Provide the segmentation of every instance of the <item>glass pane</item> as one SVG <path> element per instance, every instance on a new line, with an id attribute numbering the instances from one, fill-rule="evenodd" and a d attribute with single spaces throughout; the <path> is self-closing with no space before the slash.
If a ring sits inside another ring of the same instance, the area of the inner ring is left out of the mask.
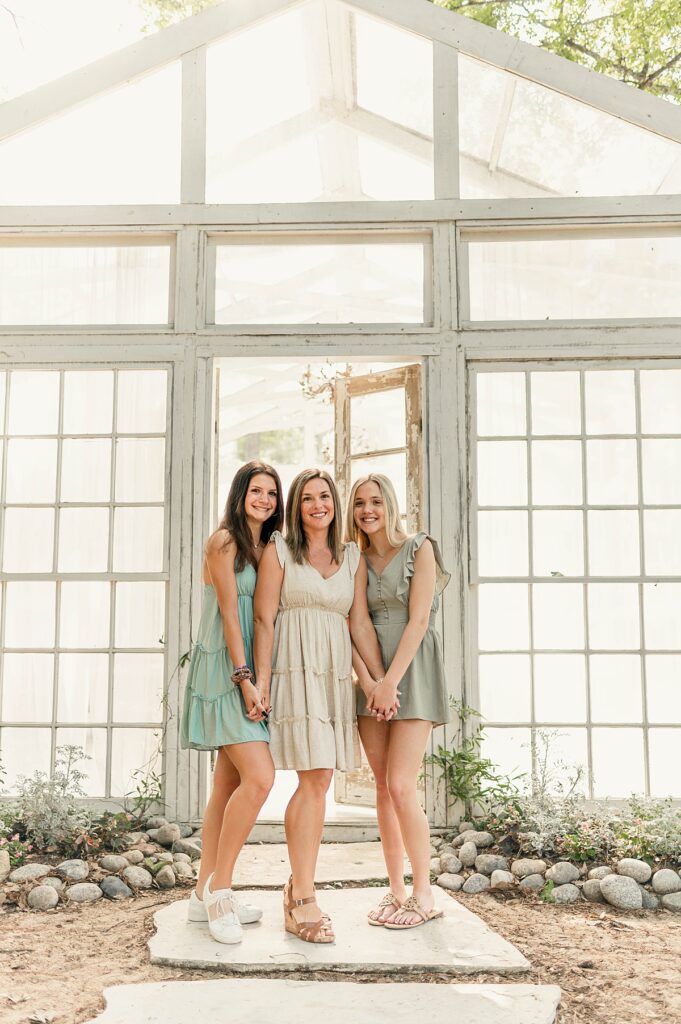
<path id="1" fill-rule="evenodd" d="M 584 642 L 583 588 L 581 584 L 568 584 L 548 583 L 533 585 L 533 640 L 536 649 L 554 650 L 583 648 Z"/>
<path id="2" fill-rule="evenodd" d="M 64 648 L 108 648 L 110 641 L 110 597 L 111 585 L 107 582 L 63 582 L 61 586 L 60 627 L 60 646 Z"/>
<path id="3" fill-rule="evenodd" d="M 15 581 L 6 583 L 5 646 L 9 648 L 49 648 L 54 647 L 56 594 L 54 582 L 31 582 Z"/>
<path id="4" fill-rule="evenodd" d="M 0 424 L 2 424 L 2 430 L 4 433 L 5 413 L 5 402 L 7 379 L 7 374 L 0 371 Z"/>
<path id="5" fill-rule="evenodd" d="M 575 792 L 586 796 L 588 789 L 588 768 L 587 735 L 586 729 L 561 728 L 552 734 L 548 747 L 547 756 L 547 769 L 549 774 L 553 776 L 554 788 L 556 783 L 563 785 L 570 779 L 571 784 L 577 771 L 581 769 L 581 780 L 576 784 Z"/>
<path id="6" fill-rule="evenodd" d="M 59 373 L 52 371 L 12 371 L 10 378 L 9 416 L 8 433 L 15 435 L 32 435 L 57 434 L 59 426 Z M 3 274 L 0 269 L 0 310 L 4 310 L 4 300 L 2 289 L 7 286 L 7 282 L 3 282 Z M 0 267 L 3 260 L 3 251 L 0 247 Z M 15 249 L 8 252 L 22 252 Z"/>
<path id="7" fill-rule="evenodd" d="M 50 509 L 16 508 L 7 508 L 5 514 L 3 553 L 3 571 L 11 573 L 44 573 L 52 571 L 53 561 L 54 511 Z"/>
<path id="8" fill-rule="evenodd" d="M 530 680 L 530 657 L 524 653 L 516 655 L 481 655 L 478 660 L 479 710 L 487 721 L 506 722 L 528 721 L 531 717 Z"/>
<path id="9" fill-rule="evenodd" d="M 596 505 L 638 504 L 637 452 L 635 440 L 591 440 L 586 442 L 588 504 Z"/>
<path id="10" fill-rule="evenodd" d="M 115 500 L 119 502 L 163 502 L 165 489 L 165 443 L 163 439 L 120 439 L 116 441 Z"/>
<path id="11" fill-rule="evenodd" d="M 161 722 L 163 718 L 164 658 L 163 654 L 116 654 L 114 658 L 114 692 L 113 721 L 118 722 Z"/>
<path id="12" fill-rule="evenodd" d="M 646 649 L 681 650 L 681 584 L 673 583 L 655 583 L 643 585 L 644 628 Z"/>
<path id="13" fill-rule="evenodd" d="M 373 473 L 385 474 L 393 483 L 401 512 L 406 514 L 407 506 L 407 460 L 406 453 L 389 455 L 379 456 L 369 456 L 365 458 L 353 459 L 351 463 L 351 484 L 361 477 Z"/>
<path id="14" fill-rule="evenodd" d="M 47 728 L 1 728 L 0 733 L 0 758 L 7 773 L 4 782 L 4 788 L 11 793 L 15 790 L 17 780 L 22 776 L 28 777 L 38 770 L 50 775 L 50 749 L 51 731 Z"/>
<path id="15" fill-rule="evenodd" d="M 677 798 L 681 797 L 681 776 L 678 771 L 679 742 L 681 738 L 681 729 L 651 729 L 649 735 L 650 781 L 651 796 L 666 798 L 670 797 Z"/>
<path id="16" fill-rule="evenodd" d="M 681 576 L 681 510 L 647 510 L 643 512 L 644 532 L 645 574 L 651 576 Z"/>
<path id="17" fill-rule="evenodd" d="M 167 324 L 169 305 L 170 249 L 168 245 L 146 246 L 110 246 L 90 247 L 75 244 L 56 246 L 0 246 L 0 323 L 8 325 L 131 324 Z"/>
<path id="18" fill-rule="evenodd" d="M 406 421 L 405 392 L 404 388 L 390 390 L 356 397 L 350 400 L 351 450 L 353 454 L 406 446 Z"/>
<path id="19" fill-rule="evenodd" d="M 113 371 L 67 371 L 64 375 L 64 400 L 63 429 L 65 434 L 109 434 L 113 427 Z"/>
<path id="20" fill-rule="evenodd" d="M 637 649 L 640 645 L 638 590 L 637 584 L 613 583 L 593 583 L 588 586 L 588 615 L 590 648 L 598 650 L 628 650 Z"/>
<path id="21" fill-rule="evenodd" d="M 624 723 L 631 722 L 640 723 L 642 719 L 642 701 L 641 660 L 639 655 L 591 655 L 590 661 L 591 713 L 592 721 L 603 723 Z"/>
<path id="22" fill-rule="evenodd" d="M 527 447 L 525 442 L 490 441 L 477 443 L 477 482 L 478 504 L 482 506 L 491 505 L 525 505 L 527 501 Z"/>
<path id="23" fill-rule="evenodd" d="M 127 371 L 118 372 L 117 425 L 117 433 L 166 433 L 166 406 L 168 375 L 166 371 L 148 370 Z"/>
<path id="24" fill-rule="evenodd" d="M 681 723 L 681 654 L 646 655 L 646 683 L 648 714 L 648 721 L 656 723 Z"/>
<path id="25" fill-rule="evenodd" d="M 0 163 L 3 169 L 0 203 L 25 205 L 161 203 L 179 203 L 180 161 L 180 63 L 176 62 L 130 83 L 93 99 L 3 142 L 0 148 Z"/>
<path id="26" fill-rule="evenodd" d="M 681 434 L 681 370 L 671 368 L 662 370 L 646 370 L 640 372 L 641 404 L 641 429 L 644 434 L 668 433 Z"/>
<path id="27" fill-rule="evenodd" d="M 585 376 L 585 398 L 586 432 L 592 435 L 617 434 L 632 434 L 636 432 L 635 387 L 635 380 L 633 371 L 586 371 Z"/>
<path id="28" fill-rule="evenodd" d="M 464 198 L 491 197 L 529 197 L 545 195 L 596 196 L 651 194 L 676 190 L 673 179 L 667 182 L 679 155 L 679 144 L 546 87 L 460 54 L 459 59 L 459 105 L 461 160 L 461 194 Z"/>
<path id="29" fill-rule="evenodd" d="M 528 515 L 526 511 L 518 512 L 478 512 L 478 571 L 480 576 L 526 576 L 528 572 Z"/>
<path id="30" fill-rule="evenodd" d="M 596 798 L 626 798 L 635 793 L 642 794 L 645 788 L 645 779 L 643 755 L 643 733 L 642 729 L 620 728 L 594 728 L 592 732 L 594 792 Z"/>
<path id="31" fill-rule="evenodd" d="M 158 648 L 165 631 L 165 584 L 153 582 L 117 583 L 116 588 L 116 617 L 115 646 L 121 648 Z"/>
<path id="32" fill-rule="evenodd" d="M 77 745 L 84 751 L 87 759 L 83 760 L 77 767 L 88 776 L 82 781 L 83 789 L 88 797 L 101 797 L 105 796 L 106 754 L 107 734 L 105 729 L 84 729 L 62 728 L 57 730 L 56 741 L 58 746 L 67 745 Z"/>
<path id="33" fill-rule="evenodd" d="M 52 722 L 54 658 L 51 654 L 7 654 L 3 658 L 3 686 L 2 719 L 7 722 Z M 2 764 L 7 769 L 7 762 Z"/>
<path id="34" fill-rule="evenodd" d="M 533 574 L 537 576 L 584 576 L 583 517 L 581 511 L 535 511 L 532 516 L 533 528 Z"/>
<path id="35" fill-rule="evenodd" d="M 645 504 L 681 504 L 681 440 L 677 439 L 642 441 L 642 478 L 643 500 Z"/>
<path id="36" fill-rule="evenodd" d="M 534 372 L 530 374 L 532 431 L 534 435 L 581 434 L 581 414 L 580 381 L 578 372 L 554 371 L 552 372 Z"/>
<path id="37" fill-rule="evenodd" d="M 335 243 L 324 244 L 300 244 L 216 245 L 215 322 L 219 324 L 282 323 L 421 323 L 425 321 L 424 298 L 425 249 L 422 243 Z"/>
<path id="38" fill-rule="evenodd" d="M 582 501 L 582 460 L 581 443 L 577 441 L 532 441 L 532 499 L 534 505 L 580 505 Z"/>
<path id="39" fill-rule="evenodd" d="M 534 658 L 534 686 L 535 720 L 539 723 L 553 724 L 586 721 L 587 716 L 585 656 L 581 654 L 564 654 L 556 655 L 536 654 Z"/>
<path id="40" fill-rule="evenodd" d="M 476 409 L 477 431 L 478 436 L 489 436 L 526 435 L 526 423 L 525 374 L 519 372 L 499 373 L 476 373 L 477 402 Z"/>
<path id="41" fill-rule="evenodd" d="M 501 774 L 507 774 L 514 775 L 521 774 L 526 776 L 525 782 L 529 781 L 531 770 L 531 756 L 530 733 L 529 728 L 498 728 L 488 727 L 485 732 L 482 748 L 482 756 L 490 758 Z"/>
<path id="42" fill-rule="evenodd" d="M 112 730 L 111 774 L 111 796 L 120 798 L 135 788 L 136 782 L 131 773 L 139 769 L 160 774 L 162 770 L 162 758 L 160 752 L 160 732 L 156 730 L 124 728 Z"/>
<path id="43" fill-rule="evenodd" d="M 639 515 L 637 511 L 599 511 L 587 512 L 588 526 L 588 552 L 589 574 L 593 576 L 638 576 L 641 570 L 639 538 Z"/>
<path id="44" fill-rule="evenodd" d="M 107 722 L 109 656 L 105 654 L 62 653 L 59 657 L 58 704 L 57 718 L 59 722 L 102 723 Z"/>
<path id="45" fill-rule="evenodd" d="M 529 614 L 528 587 L 523 584 L 501 584 L 491 583 L 481 585 L 478 589 L 478 633 L 480 650 L 498 651 L 529 650 Z"/>
<path id="46" fill-rule="evenodd" d="M 58 567 L 58 572 L 106 572 L 108 567 L 109 531 L 109 510 L 105 508 L 63 508 L 60 513 Z"/>
<path id="47" fill-rule="evenodd" d="M 164 534 L 164 508 L 117 508 L 114 515 L 113 572 L 161 572 L 163 568 Z"/>
<path id="48" fill-rule="evenodd" d="M 110 501 L 111 485 L 111 443 L 110 439 L 94 440 L 87 439 L 77 440 L 65 439 L 62 443 L 61 500 L 65 502 L 106 502 Z"/>
<path id="49" fill-rule="evenodd" d="M 13 503 L 49 503 L 55 501 L 57 462 L 57 440 L 25 440 L 10 440 L 7 444 L 7 464 L 6 501 Z"/>
<path id="50" fill-rule="evenodd" d="M 493 321 L 506 320 L 552 320 L 625 318 L 676 317 L 681 316 L 681 298 L 676 283 L 681 275 L 681 237 L 615 237 L 610 238 L 485 241 L 468 241 L 471 320 Z"/>

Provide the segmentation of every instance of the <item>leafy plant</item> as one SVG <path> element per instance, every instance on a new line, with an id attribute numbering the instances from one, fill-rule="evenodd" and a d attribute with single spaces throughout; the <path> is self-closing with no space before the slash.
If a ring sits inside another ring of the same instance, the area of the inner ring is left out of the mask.
<path id="1" fill-rule="evenodd" d="M 66 745 L 57 748 L 54 773 L 50 778 L 44 772 L 36 771 L 29 777 L 22 776 L 19 780 L 16 814 L 25 838 L 34 844 L 38 849 L 59 850 L 70 846 L 74 837 L 86 827 L 90 819 L 90 813 L 79 803 L 86 795 L 81 782 L 88 776 L 78 766 L 80 762 L 89 759 L 80 746 Z"/>
<path id="2" fill-rule="evenodd" d="M 15 833 L 9 837 L 3 836 L 0 840 L 0 851 L 4 850 L 9 853 L 10 863 L 12 868 L 18 867 L 22 865 L 33 850 L 33 844 L 21 839 L 19 833 Z"/>
<path id="3" fill-rule="evenodd" d="M 135 786 L 125 796 L 123 801 L 125 812 L 135 825 L 141 823 L 153 806 L 163 802 L 163 773 L 157 773 L 148 762 L 147 765 L 135 770 L 130 774 Z M 155 761 L 155 753 L 150 761 Z"/>
<path id="4" fill-rule="evenodd" d="M 73 852 L 83 857 L 101 850 L 116 852 L 125 848 L 125 837 L 135 824 L 133 816 L 124 811 L 115 813 L 108 811 L 89 822 L 86 827 L 73 838 Z"/>

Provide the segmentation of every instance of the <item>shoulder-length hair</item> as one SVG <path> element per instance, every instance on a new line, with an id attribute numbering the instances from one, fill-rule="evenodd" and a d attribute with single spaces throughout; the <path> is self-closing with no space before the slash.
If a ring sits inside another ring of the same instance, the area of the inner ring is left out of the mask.
<path id="1" fill-rule="evenodd" d="M 303 492 L 308 483 L 316 478 L 326 483 L 333 499 L 334 509 L 334 517 L 328 531 L 328 546 L 334 561 L 340 565 L 343 551 L 342 536 L 342 511 L 336 484 L 328 471 L 317 469 L 308 469 L 299 473 L 292 482 L 288 493 L 286 507 L 286 540 L 295 562 L 301 564 L 308 559 L 308 542 L 302 526 L 301 508 Z"/>
<path id="2" fill-rule="evenodd" d="M 239 469 L 232 480 L 223 516 L 217 529 L 228 530 L 231 539 L 236 547 L 235 570 L 240 573 L 249 562 L 256 570 L 258 565 L 253 549 L 253 540 L 248 524 L 245 508 L 245 499 L 252 479 L 255 475 L 264 474 L 272 478 L 275 484 L 277 496 L 275 509 L 271 516 L 262 524 L 261 541 L 263 545 L 267 543 L 274 532 L 282 528 L 284 516 L 284 505 L 282 487 L 278 473 L 271 465 L 255 460 L 247 463 Z"/>
<path id="3" fill-rule="evenodd" d="M 387 476 L 379 473 L 373 473 L 358 479 L 352 487 L 347 505 L 346 516 L 346 535 L 348 540 L 356 542 L 362 552 L 370 546 L 369 536 L 355 523 L 354 512 L 355 499 L 358 489 L 365 484 L 374 483 L 380 491 L 384 507 L 386 537 L 391 547 L 397 547 L 407 539 L 408 535 L 403 528 L 400 516 L 399 504 L 393 484 Z"/>

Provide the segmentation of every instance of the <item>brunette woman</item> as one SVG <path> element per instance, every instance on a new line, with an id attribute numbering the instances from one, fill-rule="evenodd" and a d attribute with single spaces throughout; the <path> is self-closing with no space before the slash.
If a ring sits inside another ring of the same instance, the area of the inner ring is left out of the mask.
<path id="1" fill-rule="evenodd" d="M 196 889 L 190 896 L 188 915 L 190 921 L 207 921 L 212 936 L 221 943 L 235 943 L 242 938 L 242 924 L 259 920 L 263 912 L 257 907 L 239 903 L 231 888 L 234 865 L 273 783 L 274 770 L 268 744 L 267 704 L 255 686 L 253 667 L 253 600 L 257 571 L 265 544 L 283 522 L 283 501 L 280 479 L 272 466 L 253 461 L 238 469 L 230 488 L 223 519 L 206 543 L 202 571 L 203 597 L 198 636 L 192 655 L 184 702 L 181 733 L 181 746 L 201 750 L 218 750 L 212 793 L 205 811 L 202 834 L 202 858 Z"/>
<path id="2" fill-rule="evenodd" d="M 437 543 L 422 532 L 409 537 L 402 528 L 395 490 L 389 479 L 378 473 L 359 479 L 352 488 L 347 511 L 347 535 L 359 545 L 368 569 L 368 606 L 379 641 L 385 673 L 377 675 L 355 654 L 354 663 L 360 685 L 357 708 L 360 737 L 376 781 L 378 823 L 391 890 L 368 916 L 369 924 L 394 929 L 410 929 L 442 916 L 435 908 L 429 873 L 430 847 L 428 822 L 418 800 L 417 782 L 432 727 L 450 720 L 440 635 L 435 621 L 440 595 L 450 578 L 443 565 Z M 404 856 L 405 848 L 412 866 L 413 890 L 408 897 L 404 880 Z"/>

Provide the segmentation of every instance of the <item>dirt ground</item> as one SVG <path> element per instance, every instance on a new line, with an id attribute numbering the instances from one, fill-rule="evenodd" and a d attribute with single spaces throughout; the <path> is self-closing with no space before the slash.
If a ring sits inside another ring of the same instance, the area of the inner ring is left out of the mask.
<path id="1" fill-rule="evenodd" d="M 624 914 L 595 905 L 556 907 L 520 898 L 483 896 L 455 896 L 525 954 L 535 968 L 530 974 L 511 979 L 487 975 L 466 976 L 462 981 L 555 983 L 562 988 L 562 1003 L 557 1019 L 558 1024 L 630 1024 L 653 1021 L 681 1024 L 681 918 L 666 912 Z M 165 894 L 155 892 L 131 902 L 64 907 L 47 913 L 0 910 L 0 1021 L 7 1024 L 81 1024 L 103 1010 L 103 987 L 169 979 L 196 980 L 226 975 L 155 967 L 149 964 L 146 942 L 153 929 L 153 915 L 161 905 L 187 895 L 181 890 Z M 430 976 L 426 981 L 449 983 L 454 979 Z"/>

